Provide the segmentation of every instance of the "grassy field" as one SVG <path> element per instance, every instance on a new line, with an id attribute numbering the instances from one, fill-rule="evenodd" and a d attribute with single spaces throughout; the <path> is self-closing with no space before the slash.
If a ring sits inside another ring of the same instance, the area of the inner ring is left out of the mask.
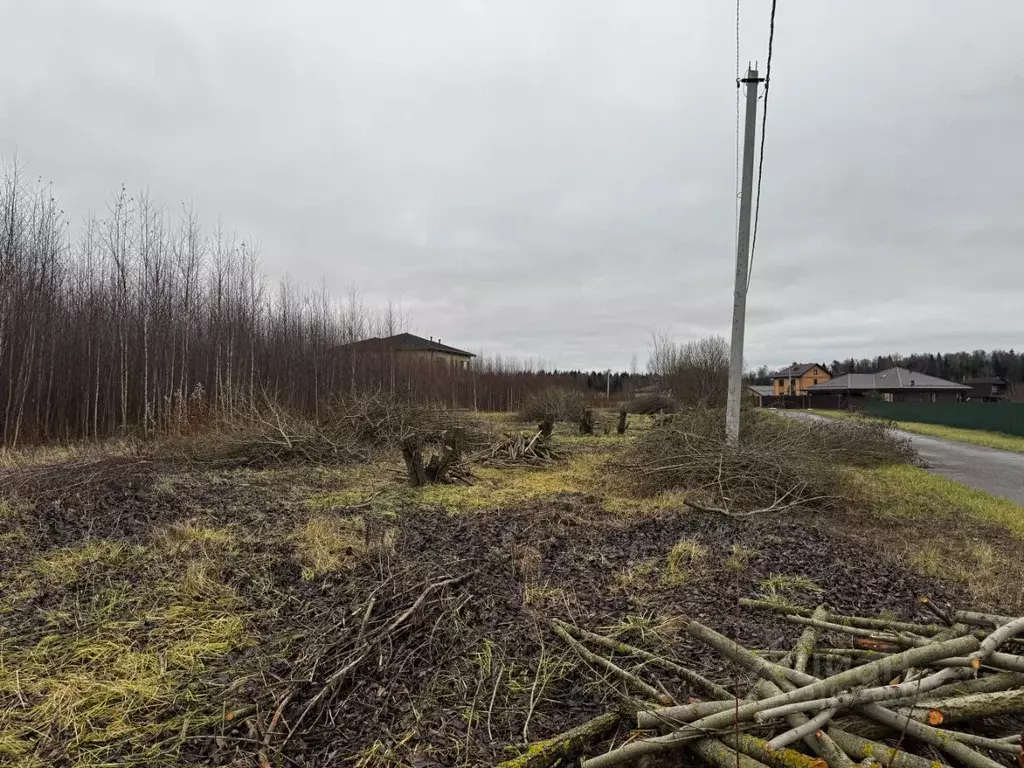
<path id="1" fill-rule="evenodd" d="M 495 763 L 519 753 L 526 742 L 566 730 L 619 698 L 546 629 L 549 618 L 562 618 L 704 668 L 680 630 L 690 616 L 737 631 L 752 647 L 789 648 L 796 629 L 766 616 L 737 623 L 736 597 L 750 596 L 907 616 L 919 594 L 1009 612 L 1024 609 L 1015 557 L 1024 539 L 1024 509 L 907 466 L 846 470 L 847 512 L 827 515 L 808 509 L 739 521 L 686 508 L 686 488 L 641 497 L 624 473 L 632 442 L 652 426 L 649 417 L 633 417 L 629 433 L 580 436 L 571 424 L 558 424 L 553 441 L 561 458 L 543 468 L 471 466 L 472 483 L 408 488 L 400 455 L 383 450 L 366 463 L 338 466 L 294 464 L 226 468 L 138 453 L 136 445 L 6 456 L 0 487 L 0 764 L 29 768 L 48 766 L 350 765 L 379 768 L 415 763 L 460 766 Z M 530 429 L 506 414 L 485 419 L 498 432 Z M 373 665 L 339 677 L 370 652 Z"/>
<path id="2" fill-rule="evenodd" d="M 894 423 L 898 428 L 909 432 L 978 445 L 1018 453 L 1024 453 L 1024 437 L 989 431 L 958 428 L 940 425 L 901 421 Z M 830 418 L 849 419 L 863 419 L 867 417 L 846 411 L 820 410 L 810 409 L 807 412 Z"/>

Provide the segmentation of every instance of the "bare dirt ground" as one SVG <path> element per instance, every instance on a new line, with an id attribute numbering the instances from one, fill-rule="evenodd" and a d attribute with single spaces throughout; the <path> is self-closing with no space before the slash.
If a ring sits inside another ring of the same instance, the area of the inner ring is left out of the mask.
<path id="1" fill-rule="evenodd" d="M 527 743 L 565 730 L 631 696 L 573 655 L 547 624 L 556 618 L 663 653 L 722 680 L 733 675 L 680 631 L 686 620 L 699 620 L 755 649 L 790 649 L 800 629 L 772 615 L 750 615 L 736 605 L 741 596 L 815 604 L 824 600 L 840 612 L 910 618 L 921 595 L 957 604 L 967 599 L 970 585 L 914 567 L 885 523 L 863 511 L 828 517 L 809 512 L 737 520 L 689 510 L 671 500 L 612 504 L 595 468 L 616 452 L 616 436 L 580 438 L 563 431 L 562 444 L 571 455 L 562 466 L 536 470 L 482 471 L 479 486 L 438 492 L 405 489 L 391 467 L 210 470 L 193 464 L 127 457 L 93 457 L 4 471 L 0 523 L 0 763 L 22 766 L 179 765 L 489 766 L 515 755 Z M 1020 542 L 1000 527 L 979 525 L 964 535 L 983 538 L 994 551 L 1011 552 Z M 664 677 L 666 694 L 683 703 L 692 694 L 684 682 Z"/>

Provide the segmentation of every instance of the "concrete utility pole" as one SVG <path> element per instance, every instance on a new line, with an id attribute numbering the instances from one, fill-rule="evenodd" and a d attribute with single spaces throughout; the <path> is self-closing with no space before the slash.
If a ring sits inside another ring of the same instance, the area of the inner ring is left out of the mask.
<path id="1" fill-rule="evenodd" d="M 742 394 L 742 373 L 745 314 L 749 261 L 749 251 L 757 97 L 757 84 L 761 81 L 756 70 L 748 68 L 747 76 L 739 81 L 747 86 L 741 185 L 741 197 L 738 227 L 733 316 L 730 352 L 730 363 L 726 415 L 726 440 L 734 444 L 738 442 L 740 423 L 740 409 Z"/>

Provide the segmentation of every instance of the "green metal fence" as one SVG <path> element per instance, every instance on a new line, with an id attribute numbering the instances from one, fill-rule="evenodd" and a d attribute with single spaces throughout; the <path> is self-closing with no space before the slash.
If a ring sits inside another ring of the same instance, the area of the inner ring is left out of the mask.
<path id="1" fill-rule="evenodd" d="M 864 404 L 864 410 L 870 415 L 886 419 L 944 425 L 954 427 L 985 430 L 1020 436 L 1024 436 L 1024 404 L 1020 403 L 894 403 L 870 400 Z"/>

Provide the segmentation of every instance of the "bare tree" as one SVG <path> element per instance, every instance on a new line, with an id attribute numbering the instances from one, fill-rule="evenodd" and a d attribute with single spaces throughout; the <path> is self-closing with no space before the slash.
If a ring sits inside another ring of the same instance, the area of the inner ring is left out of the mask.
<path id="1" fill-rule="evenodd" d="M 684 405 L 724 406 L 728 379 L 729 355 L 729 344 L 722 336 L 714 336 L 677 343 L 664 331 L 653 332 L 649 348 L 648 371 Z"/>

